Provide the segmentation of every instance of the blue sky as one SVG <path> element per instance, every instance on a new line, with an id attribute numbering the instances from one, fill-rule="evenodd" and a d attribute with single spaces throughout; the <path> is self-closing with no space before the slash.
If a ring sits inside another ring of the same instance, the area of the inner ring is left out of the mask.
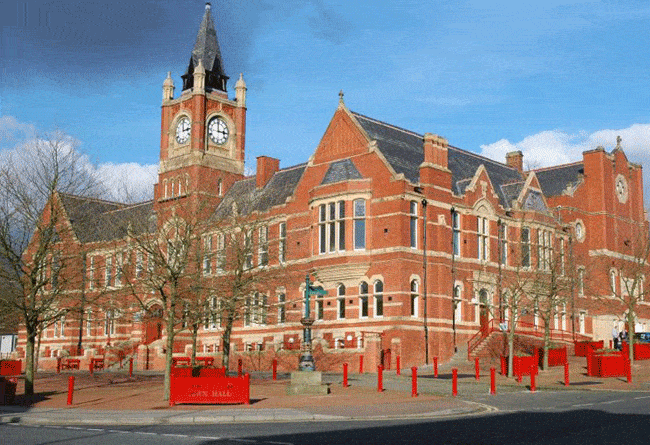
<path id="1" fill-rule="evenodd" d="M 212 9 L 232 97 L 239 72 L 243 73 L 248 87 L 247 166 L 254 169 L 256 156 L 267 155 L 279 158 L 283 167 L 306 161 L 317 145 L 337 105 L 339 90 L 343 90 L 349 109 L 418 132 L 444 135 L 452 145 L 503 160 L 506 151 L 521 148 L 530 167 L 579 160 L 581 151 L 602 145 L 611 150 L 619 133 L 623 138 L 622 146 L 632 161 L 645 164 L 645 202 L 650 203 L 650 4 L 647 0 L 611 1 L 367 1 L 292 0 L 276 1 L 212 0 Z M 205 1 L 34 1 L 0 3 L 0 149 L 12 149 L 31 136 L 58 129 L 73 137 L 107 178 L 133 181 L 135 187 L 147 187 L 155 175 L 159 154 L 161 87 L 167 71 L 172 71 L 178 93 L 204 9 Z"/>

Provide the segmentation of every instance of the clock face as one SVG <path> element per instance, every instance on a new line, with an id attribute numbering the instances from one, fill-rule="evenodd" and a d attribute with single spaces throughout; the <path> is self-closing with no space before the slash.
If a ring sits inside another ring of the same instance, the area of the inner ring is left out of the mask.
<path id="1" fill-rule="evenodd" d="M 616 180 L 615 187 L 617 197 L 619 201 L 623 203 L 626 202 L 627 198 L 627 184 L 625 178 L 621 175 L 619 175 Z"/>
<path id="2" fill-rule="evenodd" d="M 228 127 L 224 120 L 218 117 L 211 119 L 208 125 L 208 130 L 209 136 L 212 141 L 217 144 L 224 144 L 228 140 L 229 132 Z"/>
<path id="3" fill-rule="evenodd" d="M 176 129 L 176 140 L 179 144 L 183 144 L 189 140 L 191 129 L 190 121 L 188 117 L 183 117 L 178 123 Z"/>

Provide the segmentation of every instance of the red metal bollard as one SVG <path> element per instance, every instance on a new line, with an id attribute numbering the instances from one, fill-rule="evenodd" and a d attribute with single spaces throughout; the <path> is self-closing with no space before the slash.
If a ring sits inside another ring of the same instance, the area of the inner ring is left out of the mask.
<path id="1" fill-rule="evenodd" d="M 379 364 L 377 368 L 378 370 L 378 382 L 377 391 L 379 392 L 383 392 L 383 367 L 380 365 Z"/>
<path id="2" fill-rule="evenodd" d="M 129 361 L 129 377 L 132 377 L 133 371 L 133 358 L 130 358 Z"/>
<path id="3" fill-rule="evenodd" d="M 632 381 L 631 367 L 631 363 L 629 359 L 626 359 L 627 383 L 631 383 Z"/>
<path id="4" fill-rule="evenodd" d="M 238 360 L 238 377 L 241 377 L 242 375 L 242 360 L 240 357 Z"/>
<path id="5" fill-rule="evenodd" d="M 458 392 L 457 389 L 457 384 L 458 372 L 457 368 L 452 368 L 452 396 L 456 397 Z"/>
<path id="6" fill-rule="evenodd" d="M 93 375 L 94 371 L 94 365 L 93 358 L 90 359 L 89 370 L 90 374 Z"/>
<path id="7" fill-rule="evenodd" d="M 613 349 L 613 340 L 609 340 L 609 349 Z"/>
<path id="8" fill-rule="evenodd" d="M 417 389 L 417 367 L 413 367 L 411 368 L 412 374 L 412 397 L 417 397 L 418 394 Z"/>
<path id="9" fill-rule="evenodd" d="M 401 369 L 400 365 L 401 365 L 400 361 L 400 357 L 399 354 L 396 358 L 396 375 L 401 375 Z"/>
<path id="10" fill-rule="evenodd" d="M 569 385 L 569 366 L 568 362 L 564 364 L 564 376 L 565 380 L 564 384 L 567 388 Z"/>
<path id="11" fill-rule="evenodd" d="M 536 373 L 534 368 L 532 366 L 530 372 L 531 379 L 530 390 L 531 392 L 535 392 L 536 390 L 535 379 Z"/>
<path id="12" fill-rule="evenodd" d="M 479 362 L 479 358 L 475 358 L 475 377 L 478 382 L 480 378 L 479 372 L 480 374 Z"/>
<path id="13" fill-rule="evenodd" d="M 275 382 L 277 379 L 277 359 L 274 358 L 272 364 L 272 378 Z"/>
<path id="14" fill-rule="evenodd" d="M 434 377 L 437 378 L 438 376 L 438 357 L 434 357 L 433 359 L 434 365 Z"/>
<path id="15" fill-rule="evenodd" d="M 348 387 L 348 363 L 343 363 L 343 387 Z"/>
<path id="16" fill-rule="evenodd" d="M 69 379 L 68 386 L 68 390 L 67 405 L 72 405 L 73 401 L 74 383 L 74 376 L 70 376 Z"/>
<path id="17" fill-rule="evenodd" d="M 490 394 L 495 396 L 496 392 L 496 384 L 495 379 L 496 371 L 494 367 L 490 367 Z"/>
<path id="18" fill-rule="evenodd" d="M 360 356 L 359 359 L 359 374 L 363 374 L 363 356 Z"/>
<path id="19" fill-rule="evenodd" d="M 56 371 L 57 374 L 60 374 L 61 370 L 61 364 L 62 360 L 61 358 L 57 358 Z"/>

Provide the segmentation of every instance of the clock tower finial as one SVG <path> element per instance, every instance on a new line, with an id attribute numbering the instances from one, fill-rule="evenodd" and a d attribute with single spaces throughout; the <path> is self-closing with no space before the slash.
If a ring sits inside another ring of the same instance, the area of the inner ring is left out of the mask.
<path id="1" fill-rule="evenodd" d="M 226 92 L 226 85 L 228 78 L 225 74 L 216 32 L 211 14 L 211 6 L 209 2 L 205 6 L 205 10 L 186 73 L 181 76 L 183 80 L 183 91 L 190 89 L 194 86 L 194 72 L 200 60 L 205 70 L 205 90 L 210 91 L 214 90 Z"/>

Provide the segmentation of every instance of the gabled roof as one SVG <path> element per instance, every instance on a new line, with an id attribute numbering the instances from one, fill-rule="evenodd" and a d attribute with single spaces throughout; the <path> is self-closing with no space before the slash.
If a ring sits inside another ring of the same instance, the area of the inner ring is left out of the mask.
<path id="1" fill-rule="evenodd" d="M 584 173 L 584 164 L 580 162 L 575 163 L 535 170 L 536 175 L 545 196 L 561 196 L 565 190 L 575 188 L 582 180 Z"/>
<path id="2" fill-rule="evenodd" d="M 350 159 L 345 159 L 331 163 L 320 185 L 322 185 L 355 179 L 362 179 L 362 176 Z"/>
<path id="3" fill-rule="evenodd" d="M 228 190 L 214 213 L 213 218 L 220 219 L 232 215 L 233 205 L 234 203 L 239 214 L 246 215 L 256 211 L 261 212 L 267 211 L 273 207 L 285 203 L 287 198 L 293 195 L 295 189 L 306 167 L 306 164 L 301 164 L 290 168 L 279 170 L 267 183 L 264 187 L 258 189 L 256 186 L 256 177 L 249 177 L 237 182 Z"/>
<path id="4" fill-rule="evenodd" d="M 152 229 L 153 202 L 151 201 L 132 205 L 128 205 L 91 198 L 59 193 L 60 200 L 69 219 L 74 233 L 78 240 L 83 243 L 117 240 L 125 237 L 129 227 L 137 233 Z"/>
<path id="5" fill-rule="evenodd" d="M 375 140 L 379 149 L 395 171 L 404 174 L 405 178 L 414 183 L 419 183 L 419 166 L 424 161 L 423 142 L 423 135 L 378 121 L 355 112 L 351 112 L 371 139 Z M 510 201 L 502 189 L 503 185 L 522 181 L 522 176 L 517 170 L 506 165 L 482 156 L 449 145 L 448 150 L 448 167 L 452 174 L 452 186 L 456 194 L 463 194 L 479 166 L 483 164 L 499 196 L 502 205 L 509 207 Z"/>

